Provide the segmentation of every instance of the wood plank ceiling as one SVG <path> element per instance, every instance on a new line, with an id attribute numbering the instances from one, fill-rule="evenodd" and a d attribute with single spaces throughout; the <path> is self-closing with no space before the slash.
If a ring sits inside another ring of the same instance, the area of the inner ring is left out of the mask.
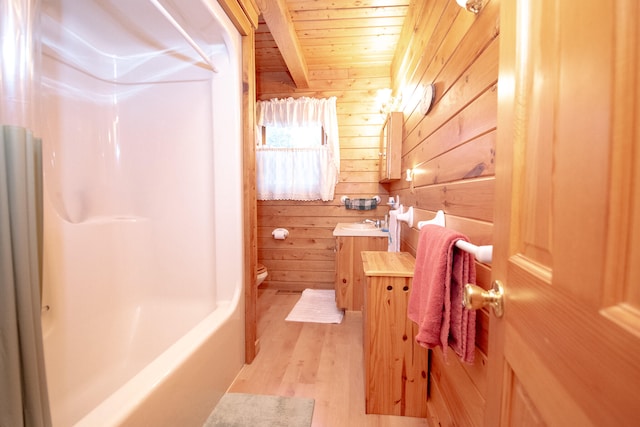
<path id="1" fill-rule="evenodd" d="M 261 14 L 256 35 L 256 73 L 288 71 L 297 87 L 304 88 L 309 86 L 309 72 L 349 67 L 386 67 L 390 68 L 405 18 L 409 9 L 410 0 L 257 0 Z"/>

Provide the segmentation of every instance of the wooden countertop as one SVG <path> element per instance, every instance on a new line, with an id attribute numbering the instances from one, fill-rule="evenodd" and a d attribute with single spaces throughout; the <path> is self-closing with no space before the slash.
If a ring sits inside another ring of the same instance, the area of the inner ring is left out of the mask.
<path id="1" fill-rule="evenodd" d="M 361 251 L 365 276 L 379 276 L 402 277 L 413 277 L 414 271 L 415 259 L 411 254 L 404 252 Z"/>

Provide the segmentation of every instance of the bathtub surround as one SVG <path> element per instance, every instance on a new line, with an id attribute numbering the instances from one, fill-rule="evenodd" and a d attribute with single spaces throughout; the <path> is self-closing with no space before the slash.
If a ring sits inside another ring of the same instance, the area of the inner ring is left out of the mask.
<path id="1" fill-rule="evenodd" d="M 311 427 L 314 404 L 314 400 L 306 398 L 273 396 L 239 393 L 227 393 L 221 399 L 203 427 L 244 427 L 248 426 L 257 427 Z"/>
<path id="2" fill-rule="evenodd" d="M 39 124 L 43 138 L 44 194 L 44 304 L 52 308 L 41 316 L 53 425 L 113 426 L 157 418 L 178 425 L 201 425 L 244 363 L 243 278 L 243 213 L 241 37 L 217 1 L 189 2 L 162 0 L 163 7 L 176 19 L 170 22 L 150 2 L 42 0 L 42 28 L 41 89 L 42 107 L 46 112 Z M 215 74 L 175 27 L 178 23 L 217 68 Z M 205 375 L 200 368 L 206 360 L 215 362 Z"/>
<path id="3" fill-rule="evenodd" d="M 36 427 L 51 425 L 51 419 L 46 384 L 41 325 L 42 201 L 42 174 L 41 169 L 42 157 L 41 140 L 32 136 L 31 132 L 24 128 L 16 126 L 0 126 L 0 325 L 1 329 L 0 337 L 0 426 L 15 426 L 22 425 Z"/>

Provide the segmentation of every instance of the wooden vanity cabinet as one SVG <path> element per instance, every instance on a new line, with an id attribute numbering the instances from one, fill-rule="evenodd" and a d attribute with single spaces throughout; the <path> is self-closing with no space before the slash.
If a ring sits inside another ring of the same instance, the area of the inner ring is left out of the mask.
<path id="1" fill-rule="evenodd" d="M 428 351 L 415 342 L 415 337 L 418 331 L 417 325 L 407 318 L 407 309 L 416 259 L 408 253 L 370 252 L 362 252 L 363 269 L 366 279 L 363 315 L 364 338 L 363 343 L 365 374 L 366 414 L 398 415 L 417 417 L 427 417 Z"/>
<path id="2" fill-rule="evenodd" d="M 386 251 L 388 246 L 388 237 L 348 236 L 336 236 L 336 270 L 335 281 L 336 303 L 338 308 L 348 310 L 361 311 L 363 304 L 363 291 L 365 279 L 362 267 L 362 260 L 360 254 L 363 251 Z"/>

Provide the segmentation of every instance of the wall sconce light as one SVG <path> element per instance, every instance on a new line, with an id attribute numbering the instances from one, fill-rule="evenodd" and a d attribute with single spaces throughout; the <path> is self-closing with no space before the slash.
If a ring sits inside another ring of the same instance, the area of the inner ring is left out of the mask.
<path id="1" fill-rule="evenodd" d="M 411 193 L 414 193 L 414 183 L 415 185 L 414 178 L 414 170 L 412 169 L 407 169 L 406 172 L 405 180 L 408 182 L 409 182 L 409 188 Z"/>
<path id="2" fill-rule="evenodd" d="M 413 180 L 413 170 L 411 169 L 407 169 L 406 172 L 406 176 L 405 180 L 408 182 L 414 181 Z"/>
<path id="3" fill-rule="evenodd" d="M 479 13 L 483 6 L 483 0 L 456 0 L 457 4 L 461 7 L 475 14 Z"/>
<path id="4" fill-rule="evenodd" d="M 403 96 L 399 95 L 393 98 L 391 89 L 385 88 L 387 89 L 381 89 L 377 91 L 376 102 L 380 107 L 379 112 L 384 115 L 387 115 L 389 112 L 396 111 L 399 106 L 401 102 L 402 97 Z"/>

